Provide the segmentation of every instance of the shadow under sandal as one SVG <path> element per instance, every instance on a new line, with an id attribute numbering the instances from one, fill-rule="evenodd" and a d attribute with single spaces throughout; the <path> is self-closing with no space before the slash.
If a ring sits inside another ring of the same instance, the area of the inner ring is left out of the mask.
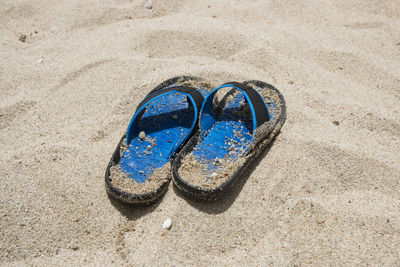
<path id="1" fill-rule="evenodd" d="M 172 162 L 172 171 L 175 185 L 183 194 L 198 200 L 214 200 L 221 196 L 241 175 L 246 168 L 263 150 L 279 132 L 286 118 L 286 112 L 285 101 L 281 93 L 272 85 L 259 81 L 247 81 L 242 83 L 230 82 L 216 88 L 208 95 L 202 106 L 199 121 L 199 129 L 177 155 Z"/>
<path id="2" fill-rule="evenodd" d="M 108 193 L 114 197 L 126 203 L 143 203 L 148 204 L 155 201 L 165 193 L 169 183 L 171 170 L 169 160 L 174 154 L 189 138 L 197 126 L 198 115 L 206 93 L 192 87 L 180 85 L 167 87 L 157 88 L 147 95 L 139 105 L 130 123 L 126 134 L 121 139 L 111 159 L 106 171 L 106 188 Z"/>

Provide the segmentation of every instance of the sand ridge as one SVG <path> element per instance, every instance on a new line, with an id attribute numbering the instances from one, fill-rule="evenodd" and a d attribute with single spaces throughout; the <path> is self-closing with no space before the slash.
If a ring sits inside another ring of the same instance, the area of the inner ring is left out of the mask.
<path id="1" fill-rule="evenodd" d="M 353 0 L 317 1 L 221 1 L 208 3 L 191 0 L 153 1 L 153 9 L 144 8 L 144 1 L 111 0 L 103 1 L 7 1 L 0 2 L 0 175 L 2 182 L 0 197 L 0 262 L 5 265 L 130 265 L 262 265 L 384 265 L 396 265 L 400 259 L 399 181 L 400 73 L 400 6 L 393 0 L 362 2 Z M 216 84 L 255 79 L 271 83 L 283 93 L 287 106 L 287 120 L 276 140 L 249 169 L 231 192 L 218 203 L 199 203 L 183 198 L 171 184 L 162 201 L 150 207 L 129 207 L 109 199 L 104 187 L 104 174 L 106 166 L 140 100 L 157 84 L 176 75 L 201 76 Z M 170 217 L 173 226 L 166 232 L 160 225 Z M 26 35 L 25 43 L 19 40 L 21 35 Z"/>

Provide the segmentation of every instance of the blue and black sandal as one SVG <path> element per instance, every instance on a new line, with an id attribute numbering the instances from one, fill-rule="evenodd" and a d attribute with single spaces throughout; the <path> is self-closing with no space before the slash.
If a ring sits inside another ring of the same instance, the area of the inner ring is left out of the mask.
<path id="1" fill-rule="evenodd" d="M 202 106 L 199 121 L 199 130 L 191 138 L 174 159 L 172 165 L 172 171 L 175 186 L 184 194 L 198 200 L 214 200 L 221 196 L 227 189 L 231 187 L 250 163 L 254 160 L 279 132 L 286 118 L 286 110 L 285 101 L 281 93 L 272 85 L 259 81 L 247 81 L 242 83 L 230 82 L 216 88 L 207 96 Z"/>
<path id="2" fill-rule="evenodd" d="M 121 139 L 107 167 L 105 177 L 105 184 L 108 193 L 117 199 L 127 203 L 146 204 L 152 203 L 165 193 L 171 178 L 170 160 L 174 155 L 185 143 L 197 129 L 199 113 L 205 97 L 212 87 L 206 81 L 195 77 L 181 76 L 163 82 L 149 93 L 138 106 L 136 111 L 130 122 L 127 132 Z"/>

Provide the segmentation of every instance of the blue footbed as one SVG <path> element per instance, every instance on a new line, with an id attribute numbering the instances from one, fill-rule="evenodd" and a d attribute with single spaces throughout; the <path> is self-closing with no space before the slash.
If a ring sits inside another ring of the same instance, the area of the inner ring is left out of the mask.
<path id="1" fill-rule="evenodd" d="M 155 170 L 161 167 L 168 162 L 173 153 L 185 139 L 189 136 L 193 126 L 193 122 L 195 115 L 195 110 L 192 103 L 185 94 L 173 93 L 159 96 L 151 101 L 148 105 L 142 117 L 136 124 L 132 139 L 129 144 L 127 149 L 123 154 L 119 164 L 120 169 L 129 175 L 128 176 L 138 183 L 144 183 L 151 175 Z M 146 138 L 143 140 L 138 136 L 141 131 L 145 132 Z"/>
<path id="2" fill-rule="evenodd" d="M 210 130 L 206 132 L 205 136 L 201 137 L 198 143 L 193 150 L 193 155 L 195 159 L 201 162 L 204 167 L 202 171 L 207 176 L 212 172 L 217 170 L 219 166 L 215 162 L 216 159 L 227 159 L 234 160 L 243 155 L 250 149 L 253 141 L 253 119 L 247 102 L 243 93 L 235 89 L 237 93 L 232 100 L 228 102 L 219 115 L 215 119 L 215 121 Z M 263 99 L 269 112 L 270 120 L 275 120 L 278 110 L 275 103 L 270 99 Z M 254 88 L 260 92 L 264 89 L 256 87 L 258 88 Z"/>

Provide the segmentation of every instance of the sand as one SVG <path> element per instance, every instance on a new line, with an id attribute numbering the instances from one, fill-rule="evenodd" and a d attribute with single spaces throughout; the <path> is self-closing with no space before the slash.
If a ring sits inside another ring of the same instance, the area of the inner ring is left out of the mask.
<path id="1" fill-rule="evenodd" d="M 341 265 L 396 265 L 400 260 L 400 14 L 400 6 L 396 0 L 368 1 L 226 1 L 153 1 L 153 9 L 144 8 L 145 1 L 110 0 L 104 1 L 7 1 L 0 2 L 0 175 L 2 182 L 0 189 L 0 258 L 3 265 L 107 265 L 112 264 L 131 265 L 265 265 Z M 284 94 L 287 104 L 287 120 L 276 140 L 249 169 L 225 199 L 215 203 L 200 203 L 184 198 L 171 186 L 162 201 L 149 207 L 128 207 L 108 198 L 104 184 L 105 168 L 138 103 L 156 85 L 166 79 L 183 74 L 204 77 L 218 84 L 232 80 L 258 79 L 271 83 Z M 171 217 L 171 230 L 162 229 L 162 222 Z"/>
<path id="2" fill-rule="evenodd" d="M 135 182 L 132 178 L 127 175 L 124 171 L 120 169 L 118 165 L 113 165 L 110 169 L 110 176 L 111 184 L 115 187 L 124 192 L 132 194 L 143 194 L 150 193 L 158 189 L 161 185 L 169 180 L 171 176 L 171 171 L 170 164 L 168 163 L 156 170 L 143 184 Z"/>
<path id="3" fill-rule="evenodd" d="M 216 161 L 208 162 L 204 163 L 199 161 L 192 153 L 188 153 L 182 160 L 181 165 L 178 170 L 178 172 L 182 180 L 183 180 L 192 186 L 199 188 L 206 191 L 210 190 L 214 190 L 231 178 L 236 170 L 245 163 L 246 157 L 240 156 L 234 160 L 229 158 L 219 159 Z M 213 165 L 218 167 L 214 172 L 208 168 Z"/>
<path id="4" fill-rule="evenodd" d="M 170 180 L 172 175 L 171 170 L 171 164 L 168 162 L 161 167 L 155 170 L 147 180 L 143 183 L 138 183 L 131 178 L 127 173 L 122 170 L 118 164 L 110 166 L 110 174 L 109 178 L 112 185 L 121 191 L 126 192 L 130 194 L 147 194 L 155 191 L 159 188 L 166 182 Z M 126 143 L 126 138 L 124 138 L 120 147 L 119 152 L 121 158 L 126 151 L 127 151 L 128 147 Z M 146 138 L 145 132 L 141 131 L 139 134 L 140 138 L 149 142 L 155 145 L 154 140 L 150 138 Z"/>

